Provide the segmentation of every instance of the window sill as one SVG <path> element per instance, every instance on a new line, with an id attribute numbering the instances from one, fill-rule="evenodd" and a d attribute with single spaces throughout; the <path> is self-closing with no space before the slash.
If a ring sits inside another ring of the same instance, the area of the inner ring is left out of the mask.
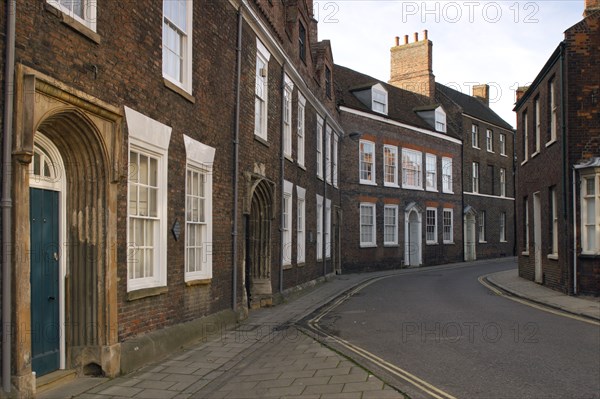
<path id="1" fill-rule="evenodd" d="M 431 188 L 427 188 L 426 191 L 429 192 L 435 192 L 435 193 L 439 192 L 436 187 L 436 189 Z"/>
<path id="2" fill-rule="evenodd" d="M 523 161 L 522 161 L 520 165 L 522 166 L 526 164 L 528 161 L 528 159 L 527 159 Z"/>
<path id="3" fill-rule="evenodd" d="M 396 188 L 400 188 L 401 187 L 397 184 L 391 183 L 385 183 L 384 181 L 384 187 Z"/>
<path id="4" fill-rule="evenodd" d="M 529 251 L 524 251 L 520 254 L 524 256 L 529 256 Z"/>
<path id="5" fill-rule="evenodd" d="M 556 143 L 557 143 L 557 140 L 556 139 L 552 139 L 552 140 L 546 143 L 545 146 L 547 148 Z"/>
<path id="6" fill-rule="evenodd" d="M 541 153 L 537 151 L 532 154 L 531 155 L 531 159 L 532 159 Z"/>
<path id="7" fill-rule="evenodd" d="M 375 248 L 378 246 L 375 244 L 360 244 L 360 248 Z"/>
<path id="8" fill-rule="evenodd" d="M 163 77 L 163 81 L 165 86 L 166 87 L 174 92 L 178 94 L 185 99 L 192 103 L 195 103 L 195 98 L 188 92 L 182 88 L 172 82 L 168 79 Z"/>
<path id="9" fill-rule="evenodd" d="M 203 285 L 207 285 L 211 284 L 212 280 L 211 278 L 208 278 L 204 279 L 195 279 L 189 280 L 185 282 L 186 286 L 190 287 L 195 286 Z"/>
<path id="10" fill-rule="evenodd" d="M 501 153 L 500 155 L 504 157 L 509 157 L 505 154 Z"/>
<path id="11" fill-rule="evenodd" d="M 472 146 L 472 148 L 479 150 L 482 149 L 480 147 L 476 146 Z"/>
<path id="12" fill-rule="evenodd" d="M 600 257 L 600 253 L 587 252 L 583 252 L 578 256 L 581 258 L 588 258 L 593 259 L 598 258 Z"/>
<path id="13" fill-rule="evenodd" d="M 402 187 L 403 189 L 419 191 L 423 191 L 425 190 L 421 187 L 413 186 L 407 186 L 403 185 Z"/>
<path id="14" fill-rule="evenodd" d="M 397 248 L 400 246 L 396 243 L 384 243 L 384 247 L 389 248 Z"/>
<path id="15" fill-rule="evenodd" d="M 442 193 L 447 194 L 454 194 L 454 192 L 452 191 L 442 191 Z"/>
<path id="16" fill-rule="evenodd" d="M 548 259 L 553 260 L 557 260 L 559 259 L 558 254 L 548 254 L 547 257 Z"/>
<path id="17" fill-rule="evenodd" d="M 360 184 L 365 185 L 376 186 L 378 185 L 374 182 L 370 181 L 360 180 L 359 183 Z"/>
<path id="18" fill-rule="evenodd" d="M 168 286 L 163 286 L 161 287 L 156 287 L 139 289 L 134 291 L 128 292 L 126 300 L 129 301 L 133 301 L 148 297 L 157 296 L 164 294 L 168 292 Z"/>
<path id="19" fill-rule="evenodd" d="M 289 162 L 294 163 L 294 161 L 291 155 L 287 154 L 284 154 L 285 160 L 286 158 Z"/>
<path id="20" fill-rule="evenodd" d="M 293 265 L 291 264 L 284 264 L 282 267 L 283 270 L 289 270 L 293 268 Z"/>
<path id="21" fill-rule="evenodd" d="M 301 164 L 298 163 L 298 167 L 303 170 L 305 171 L 307 170 L 305 165 Z"/>
<path id="22" fill-rule="evenodd" d="M 453 245 L 456 243 L 453 241 L 444 241 L 443 244 L 446 245 Z"/>
<path id="23" fill-rule="evenodd" d="M 265 139 L 259 136 L 255 133 L 254 135 L 254 139 L 260 143 L 266 146 L 266 147 L 270 147 L 270 146 L 269 142 Z"/>
<path id="24" fill-rule="evenodd" d="M 426 242 L 426 245 L 438 245 L 438 242 Z"/>
<path id="25" fill-rule="evenodd" d="M 483 244 L 487 244 L 487 241 L 483 240 L 485 241 L 480 241 L 482 240 L 478 241 L 478 243 Z"/>
<path id="26" fill-rule="evenodd" d="M 300 268 L 305 266 L 306 265 L 305 261 L 302 261 L 302 263 L 298 263 L 297 266 L 298 267 Z"/>
<path id="27" fill-rule="evenodd" d="M 44 7 L 46 11 L 47 11 L 56 16 L 61 20 L 61 22 L 90 40 L 97 44 L 101 44 L 101 36 L 93 30 L 84 24 L 78 21 L 50 4 L 45 3 Z"/>
<path id="28" fill-rule="evenodd" d="M 509 241 L 505 240 L 501 240 L 498 242 L 502 243 L 506 243 Z"/>
<path id="29" fill-rule="evenodd" d="M 488 148 L 487 152 L 490 153 L 494 154 L 496 152 L 492 150 L 490 150 Z"/>

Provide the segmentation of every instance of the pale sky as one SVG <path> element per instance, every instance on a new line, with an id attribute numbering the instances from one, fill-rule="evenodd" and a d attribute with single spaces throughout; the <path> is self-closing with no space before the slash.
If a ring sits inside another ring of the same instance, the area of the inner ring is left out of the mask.
<path id="1" fill-rule="evenodd" d="M 378 0 L 314 0 L 315 15 L 319 21 L 319 40 L 331 39 L 334 62 L 387 82 L 390 74 L 390 49 L 394 44 L 396 36 L 400 36 L 400 43 L 404 42 L 404 35 L 409 34 L 409 43 L 414 41 L 414 32 L 418 32 L 420 41 L 426 28 L 429 32 L 429 38 L 433 43 L 433 71 L 437 82 L 445 84 L 466 94 L 471 94 L 471 84 L 490 84 L 491 108 L 511 125 L 515 126 L 515 117 L 512 109 L 514 104 L 516 87 L 527 85 L 533 80 L 555 49 L 564 38 L 564 31 L 582 19 L 585 0 L 526 1 L 422 1 Z"/>

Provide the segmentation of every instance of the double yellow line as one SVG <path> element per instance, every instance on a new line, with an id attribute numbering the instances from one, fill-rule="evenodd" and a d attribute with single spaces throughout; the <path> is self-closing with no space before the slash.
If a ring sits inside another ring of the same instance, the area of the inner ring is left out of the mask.
<path id="1" fill-rule="evenodd" d="M 434 386 L 426 381 L 391 363 L 339 337 L 330 334 L 319 327 L 318 323 L 326 315 L 353 295 L 376 281 L 393 276 L 388 275 L 370 280 L 354 288 L 341 297 L 308 322 L 311 328 L 318 333 L 336 342 L 343 347 L 365 359 L 370 361 L 391 374 L 405 381 L 436 399 L 455 399 L 457 398 Z"/>
<path id="2" fill-rule="evenodd" d="M 505 294 L 505 292 L 498 289 L 487 281 L 486 278 L 488 276 L 480 276 L 478 279 L 479 283 L 486 287 L 497 295 L 511 300 L 546 312 L 580 321 L 597 326 L 600 326 L 600 322 L 587 318 L 579 316 L 558 310 L 552 308 L 547 306 L 539 305 L 533 302 L 510 295 Z"/>

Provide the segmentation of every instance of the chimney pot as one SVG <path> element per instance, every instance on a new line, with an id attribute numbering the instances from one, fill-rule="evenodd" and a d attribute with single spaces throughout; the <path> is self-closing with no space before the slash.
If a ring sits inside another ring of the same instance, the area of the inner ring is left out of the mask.
<path id="1" fill-rule="evenodd" d="M 414 35 L 414 41 L 416 42 L 420 41 L 419 40 L 418 32 L 415 32 Z"/>
<path id="2" fill-rule="evenodd" d="M 399 36 L 396 36 L 395 39 L 395 45 L 398 46 L 399 46 Z"/>
<path id="3" fill-rule="evenodd" d="M 405 35 L 404 38 L 404 44 L 408 44 L 409 40 L 409 35 Z"/>
<path id="4" fill-rule="evenodd" d="M 422 40 L 426 40 L 424 41 L 428 40 L 428 30 L 424 30 L 423 33 L 424 39 Z"/>

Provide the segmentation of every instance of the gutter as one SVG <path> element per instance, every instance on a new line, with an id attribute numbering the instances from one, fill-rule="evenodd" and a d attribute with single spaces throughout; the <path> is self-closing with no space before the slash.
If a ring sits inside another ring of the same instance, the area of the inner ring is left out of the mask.
<path id="1" fill-rule="evenodd" d="M 4 88 L 3 143 L 2 160 L 3 165 L 2 198 L 0 204 L 2 211 L 2 250 L 3 254 L 2 265 L 2 323 L 3 327 L 2 338 L 2 382 L 3 390 L 7 393 L 11 392 L 11 338 L 12 314 L 11 316 L 12 298 L 11 284 L 12 280 L 11 268 L 12 262 L 12 199 L 11 195 L 12 179 L 12 152 L 14 89 L 16 10 L 16 0 L 7 0 L 7 22 Z"/>
<path id="2" fill-rule="evenodd" d="M 242 38 L 242 9 L 243 5 L 241 4 L 238 9 L 237 16 L 237 41 L 236 54 L 237 58 L 236 63 L 236 90 L 235 94 L 236 98 L 234 128 L 234 139 L 233 143 L 234 149 L 234 174 L 233 179 L 234 185 L 233 189 L 234 193 L 233 208 L 232 247 L 232 255 L 233 259 L 232 266 L 232 310 L 237 313 L 237 280 L 238 258 L 238 203 L 239 181 L 239 143 L 240 121 L 240 99 L 241 91 L 240 82 L 241 78 Z"/>

